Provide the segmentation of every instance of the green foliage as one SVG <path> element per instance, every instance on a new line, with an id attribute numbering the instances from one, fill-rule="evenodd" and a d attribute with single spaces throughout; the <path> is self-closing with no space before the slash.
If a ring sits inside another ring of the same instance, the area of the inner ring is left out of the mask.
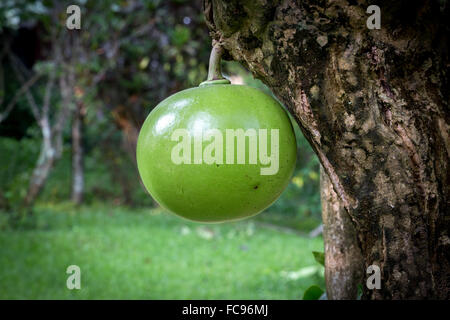
<path id="1" fill-rule="evenodd" d="M 325 291 L 321 289 L 321 287 L 317 285 L 313 285 L 307 289 L 304 294 L 303 299 L 304 300 L 317 300 L 322 299 L 323 294 L 324 295 Z M 323 252 L 313 251 L 312 252 L 312 253 L 316 262 L 318 262 L 321 266 L 325 267 L 325 257 Z M 322 270 L 321 275 L 323 275 L 324 270 Z"/>
<path id="2" fill-rule="evenodd" d="M 39 152 L 39 145 L 36 141 L 36 139 L 26 138 L 19 140 L 8 138 L 0 138 L 0 194 L 1 192 L 4 204 L 0 204 L 0 209 L 17 208 L 24 197 L 28 187 L 28 182 Z"/>
<path id="3" fill-rule="evenodd" d="M 322 295 L 324 292 L 320 287 L 316 285 L 312 285 L 306 290 L 303 296 L 303 300 L 319 300 Z"/>
<path id="4" fill-rule="evenodd" d="M 29 0 L 5 0 L 0 2 L 0 32 L 5 28 L 11 28 L 15 29 L 18 28 L 20 23 L 32 17 L 41 16 L 45 16 L 46 11 L 46 7 L 43 5 L 43 1 L 35 0 L 37 1 Z"/>
<path id="5" fill-rule="evenodd" d="M 171 42 L 174 46 L 179 47 L 180 47 L 186 44 L 190 39 L 191 38 L 191 34 L 190 29 L 181 25 L 176 25 L 172 32 L 170 32 L 170 36 Z"/>
<path id="6" fill-rule="evenodd" d="M 21 205 L 28 189 L 28 183 L 39 152 L 39 144 L 35 144 L 36 140 L 31 138 L 25 138 L 18 140 L 7 138 L 0 138 L 0 231 L 10 228 L 32 228 L 34 225 L 33 217 L 29 215 L 29 211 L 22 207 Z"/>
<path id="7" fill-rule="evenodd" d="M 313 251 L 312 253 L 316 261 L 323 266 L 325 266 L 325 257 L 323 252 L 321 252 Z"/>
<path id="8" fill-rule="evenodd" d="M 358 284 L 357 289 L 357 300 L 361 300 L 363 292 L 363 286 L 362 284 Z"/>
<path id="9" fill-rule="evenodd" d="M 32 230 L 0 232 L 0 266 L 7 266 L 0 269 L 0 299 L 301 299 L 306 289 L 314 283 L 323 283 L 323 277 L 316 272 L 302 271 L 312 267 L 315 261 L 309 252 L 313 250 L 323 250 L 322 238 L 308 239 L 259 226 L 253 219 L 234 223 L 215 225 L 202 225 L 179 219 L 160 210 L 136 209 L 95 204 L 76 209 L 70 203 L 40 206 L 36 209 L 36 228 Z M 66 268 L 74 263 L 81 268 L 81 290 L 67 290 L 66 285 Z"/>
<path id="10" fill-rule="evenodd" d="M 91 203 L 100 201 L 118 204 L 126 204 L 136 206 L 152 206 L 153 202 L 145 190 L 141 185 L 134 165 L 128 154 L 121 150 L 116 150 L 112 148 L 108 148 L 104 145 L 97 147 L 89 144 L 87 153 L 85 157 L 85 203 Z M 57 163 L 41 195 L 40 200 L 42 202 L 56 203 L 70 199 L 71 187 L 71 156 L 70 152 L 65 152 L 62 157 Z M 116 132 L 118 136 L 115 138 L 120 138 L 120 133 Z M 110 141 L 115 141 L 114 136 Z"/>

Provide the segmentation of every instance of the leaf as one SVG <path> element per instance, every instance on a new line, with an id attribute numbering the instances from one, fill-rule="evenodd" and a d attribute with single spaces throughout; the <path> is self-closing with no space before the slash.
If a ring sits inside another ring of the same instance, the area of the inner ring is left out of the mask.
<path id="1" fill-rule="evenodd" d="M 188 42 L 191 36 L 191 33 L 189 28 L 179 25 L 177 25 L 171 34 L 171 40 L 172 44 L 178 47 L 182 46 Z"/>
<path id="2" fill-rule="evenodd" d="M 322 252 L 313 251 L 312 254 L 313 254 L 316 261 L 323 266 L 325 266 L 325 260 L 324 253 Z"/>
<path id="3" fill-rule="evenodd" d="M 361 300 L 361 299 L 363 292 L 363 288 L 362 284 L 358 284 L 357 291 L 357 300 Z"/>
<path id="4" fill-rule="evenodd" d="M 322 295 L 324 292 L 320 287 L 316 285 L 312 285 L 306 290 L 303 296 L 303 300 L 319 300 Z"/>

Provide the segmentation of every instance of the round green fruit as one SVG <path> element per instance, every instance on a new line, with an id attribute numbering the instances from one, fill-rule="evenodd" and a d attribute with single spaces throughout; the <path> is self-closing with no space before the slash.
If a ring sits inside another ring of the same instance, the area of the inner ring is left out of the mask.
<path id="1" fill-rule="evenodd" d="M 248 86 L 226 84 L 226 80 L 204 82 L 198 87 L 179 92 L 162 101 L 149 115 L 143 125 L 139 135 L 137 147 L 137 162 L 140 175 L 147 190 L 161 206 L 180 216 L 191 220 L 205 222 L 220 222 L 240 219 L 252 216 L 264 210 L 278 198 L 287 185 L 295 167 L 296 155 L 296 144 L 295 135 L 289 117 L 282 107 L 275 99 L 259 90 Z"/>

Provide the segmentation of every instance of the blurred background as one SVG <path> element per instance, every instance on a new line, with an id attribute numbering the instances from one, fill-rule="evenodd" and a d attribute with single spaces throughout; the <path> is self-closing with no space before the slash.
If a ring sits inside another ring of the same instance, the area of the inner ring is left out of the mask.
<path id="1" fill-rule="evenodd" d="M 136 141 L 140 127 L 148 114 L 159 102 L 175 92 L 197 85 L 206 79 L 211 40 L 205 24 L 200 1 L 170 0 L 75 1 L 25 0 L 1 0 L 0 5 L 0 299 L 300 299 L 311 284 L 324 288 L 323 269 L 319 262 L 322 250 L 319 181 L 319 162 L 294 121 L 298 150 L 297 166 L 290 184 L 276 203 L 260 215 L 243 221 L 216 225 L 192 223 L 167 213 L 155 203 L 140 183 L 135 160 Z M 272 93 L 236 62 L 223 62 L 224 73 L 234 84 L 247 84 Z M 67 7 L 72 4 L 81 7 L 81 30 L 70 30 L 66 27 Z M 69 290 L 66 286 L 68 265 L 78 265 L 81 270 L 81 290 Z"/>

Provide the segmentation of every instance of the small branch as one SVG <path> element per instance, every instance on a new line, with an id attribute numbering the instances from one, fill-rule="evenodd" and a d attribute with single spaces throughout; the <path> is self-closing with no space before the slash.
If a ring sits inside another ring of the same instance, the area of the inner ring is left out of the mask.
<path id="1" fill-rule="evenodd" d="M 224 51 L 222 45 L 218 42 L 214 41 L 213 46 L 211 52 L 209 63 L 209 67 L 207 80 L 209 81 L 214 80 L 219 80 L 224 79 L 224 78 L 221 71 L 221 57 Z"/>
<path id="2" fill-rule="evenodd" d="M 69 82 L 73 77 L 74 70 L 65 62 L 65 58 L 63 52 L 63 47 L 68 46 L 67 39 L 60 35 L 54 45 L 54 58 L 56 65 L 61 66 L 61 71 L 58 77 L 58 83 L 61 96 L 60 107 L 57 114 L 54 118 L 55 120 L 52 129 L 52 134 L 56 139 L 55 145 L 58 153 L 62 144 L 60 140 L 61 133 L 70 114 L 72 107 L 72 101 L 74 82 Z"/>
<path id="3" fill-rule="evenodd" d="M 113 43 L 109 46 L 110 42 L 105 43 L 101 48 L 106 52 L 109 59 L 113 59 L 118 54 L 119 50 L 122 45 L 130 42 L 142 36 L 151 31 L 155 24 L 154 18 L 153 20 L 134 31 L 132 34 L 119 40 L 115 39 Z M 105 75 L 110 69 L 108 66 L 94 76 L 92 82 L 92 89 L 96 87 L 97 84 L 103 79 Z M 109 51 L 105 47 L 112 47 Z M 128 30 L 125 26 L 123 29 Z"/>
<path id="4" fill-rule="evenodd" d="M 73 103 L 68 82 L 64 77 L 64 75 L 61 75 L 59 81 L 59 85 L 62 97 L 62 101 L 60 102 L 61 106 L 57 115 L 55 123 L 53 129 L 54 135 L 56 136 L 63 130 L 64 126 L 72 108 L 72 103 Z"/>
<path id="5" fill-rule="evenodd" d="M 25 94 L 31 110 L 33 115 L 38 123 L 39 125 L 40 123 L 41 117 L 38 106 L 31 92 L 29 87 L 28 89 L 24 91 Z M 17 76 L 17 77 L 22 84 L 23 87 L 26 83 L 24 76 L 22 75 L 20 69 L 19 71 L 19 66 L 20 62 L 17 62 L 18 58 L 14 56 L 11 52 L 8 52 L 8 55 L 12 63 L 11 64 Z"/>
<path id="6" fill-rule="evenodd" d="M 55 69 L 53 69 L 50 74 L 49 78 L 46 85 L 44 100 L 42 110 L 43 115 L 46 117 L 48 116 L 49 110 L 50 101 L 54 85 L 55 79 Z"/>
<path id="7" fill-rule="evenodd" d="M 314 238 L 322 234 L 323 232 L 323 224 L 320 224 L 319 226 L 314 229 L 309 233 L 309 237 L 312 238 Z"/>
<path id="8" fill-rule="evenodd" d="M 155 24 L 156 20 L 154 19 L 141 27 L 138 28 L 132 33 L 128 36 L 121 39 L 118 43 L 119 47 L 123 44 L 127 43 L 139 37 L 144 35 L 150 31 L 151 31 Z M 122 28 L 126 31 L 127 31 L 127 28 Z"/>
<path id="9" fill-rule="evenodd" d="M 13 98 L 6 107 L 4 111 L 0 114 L 0 123 L 5 120 L 23 94 L 31 88 L 36 81 L 40 78 L 40 74 L 35 74 L 35 75 L 22 85 L 22 86 L 15 94 Z"/>

